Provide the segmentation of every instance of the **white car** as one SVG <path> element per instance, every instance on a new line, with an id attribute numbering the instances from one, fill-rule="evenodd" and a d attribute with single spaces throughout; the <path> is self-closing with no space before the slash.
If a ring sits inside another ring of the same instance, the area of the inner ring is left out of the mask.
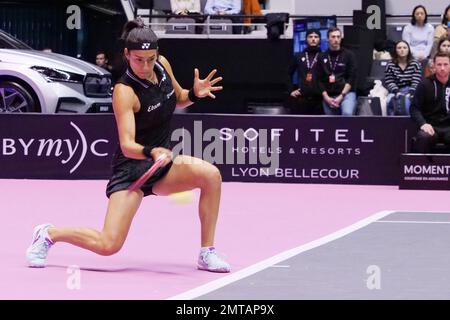
<path id="1" fill-rule="evenodd" d="M 71 113 L 112 112 L 111 74 L 106 70 L 95 65 L 72 57 L 54 53 L 41 52 L 33 49 L 4 31 L 0 30 L 0 113 L 25 112 L 60 113 Z"/>

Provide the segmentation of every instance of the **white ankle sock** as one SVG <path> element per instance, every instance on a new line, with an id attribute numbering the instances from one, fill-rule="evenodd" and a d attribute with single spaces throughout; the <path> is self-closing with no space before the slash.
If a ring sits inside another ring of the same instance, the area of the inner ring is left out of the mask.
<path id="1" fill-rule="evenodd" d="M 44 232 L 44 237 L 49 240 L 50 240 L 50 244 L 53 245 L 54 243 L 50 236 L 49 236 L 48 232 L 48 228 L 46 228 Z"/>

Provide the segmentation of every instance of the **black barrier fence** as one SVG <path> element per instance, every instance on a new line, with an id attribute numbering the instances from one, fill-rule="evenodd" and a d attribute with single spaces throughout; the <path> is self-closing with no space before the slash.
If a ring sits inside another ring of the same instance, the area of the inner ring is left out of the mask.
<path id="1" fill-rule="evenodd" d="M 228 115 L 176 114 L 174 118 L 171 138 L 173 153 L 191 155 L 218 165 L 224 181 L 295 183 L 314 183 L 395 185 L 399 182 L 400 154 L 408 152 L 410 138 L 415 132 L 415 127 L 408 117 L 323 117 Z M 0 116 L 0 178 L 61 179 L 107 179 L 110 174 L 110 160 L 118 144 L 114 115 L 53 115 L 31 114 L 22 115 L 6 114 Z"/>

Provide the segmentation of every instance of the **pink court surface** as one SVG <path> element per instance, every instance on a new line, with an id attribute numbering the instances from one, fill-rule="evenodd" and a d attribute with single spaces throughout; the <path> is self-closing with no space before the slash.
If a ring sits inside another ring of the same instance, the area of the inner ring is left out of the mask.
<path id="1" fill-rule="evenodd" d="M 0 280 L 0 299 L 167 299 L 181 297 L 185 293 L 212 283 L 232 281 L 234 275 L 246 270 L 259 263 L 286 251 L 312 242 L 348 227 L 381 211 L 449 212 L 447 191 L 405 191 L 393 186 L 368 186 L 236 183 L 224 183 L 220 215 L 216 237 L 216 248 L 225 254 L 233 269 L 232 274 L 217 274 L 196 270 L 196 263 L 199 247 L 199 223 L 197 213 L 198 191 L 193 202 L 186 205 L 174 204 L 169 198 L 152 196 L 145 198 L 132 225 L 127 241 L 119 253 L 110 257 L 103 257 L 68 244 L 58 243 L 50 250 L 47 268 L 41 269 L 27 268 L 24 252 L 30 243 L 33 227 L 41 223 L 50 222 L 57 226 L 84 226 L 101 229 L 107 205 L 107 199 L 104 194 L 106 181 L 4 180 L 0 180 L 0 211 L 2 216 Z"/>

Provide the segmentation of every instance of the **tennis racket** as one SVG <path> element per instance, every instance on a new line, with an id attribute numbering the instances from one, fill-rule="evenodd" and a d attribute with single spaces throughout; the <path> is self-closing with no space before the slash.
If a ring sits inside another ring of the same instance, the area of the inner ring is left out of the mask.
<path id="1" fill-rule="evenodd" d="M 134 191 L 140 188 L 157 170 L 163 166 L 164 161 L 167 157 L 166 154 L 161 154 L 156 160 L 154 164 L 139 178 L 128 187 L 129 192 L 130 191 Z"/>

